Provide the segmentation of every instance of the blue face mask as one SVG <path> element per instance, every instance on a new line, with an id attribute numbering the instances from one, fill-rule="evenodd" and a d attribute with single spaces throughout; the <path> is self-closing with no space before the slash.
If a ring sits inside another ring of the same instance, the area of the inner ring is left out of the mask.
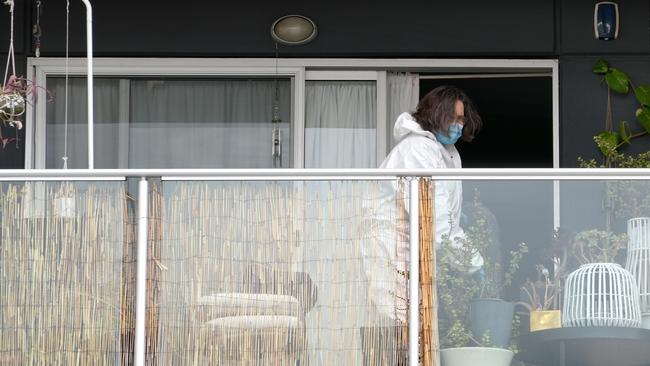
<path id="1" fill-rule="evenodd" d="M 449 126 L 447 134 L 435 131 L 434 135 L 439 142 L 444 145 L 451 145 L 457 142 L 457 141 L 462 135 L 463 125 L 459 123 L 454 123 Z"/>

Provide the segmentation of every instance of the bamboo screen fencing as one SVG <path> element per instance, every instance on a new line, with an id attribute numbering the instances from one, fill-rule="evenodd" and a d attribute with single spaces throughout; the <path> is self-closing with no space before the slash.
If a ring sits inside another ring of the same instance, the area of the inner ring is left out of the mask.
<path id="1" fill-rule="evenodd" d="M 129 306 L 132 293 L 125 263 L 129 263 L 128 252 L 132 238 L 127 220 L 127 201 L 124 182 L 87 183 L 30 182 L 26 183 L 0 183 L 0 365 L 112 365 L 129 363 L 132 352 L 132 334 L 133 326 Z"/>
<path id="2" fill-rule="evenodd" d="M 149 287 L 155 289 L 155 296 L 149 300 L 149 312 L 157 315 L 150 325 L 149 359 L 158 364 L 219 365 L 263 364 L 282 365 L 343 365 L 363 364 L 374 365 L 396 364 L 405 360 L 407 350 L 405 326 L 396 326 L 395 313 L 406 304 L 404 272 L 409 250 L 396 253 L 397 231 L 408 231 L 408 223 L 398 217 L 398 203 L 402 198 L 395 192 L 396 182 L 173 182 L 165 181 L 160 192 L 160 242 L 155 244 L 150 265 L 157 280 Z"/>
<path id="3" fill-rule="evenodd" d="M 328 365 L 332 364 L 401 365 L 407 362 L 408 217 L 405 207 L 404 181 L 304 182 L 152 182 L 149 204 L 149 248 L 146 333 L 147 364 L 232 365 L 264 364 L 281 365 Z M 135 272 L 134 212 L 123 182 L 40 183 L 2 183 L 0 204 L 0 364 L 55 365 L 105 365 L 133 364 Z M 436 353 L 436 344 L 433 349 L 422 348 L 425 359 Z M 432 324 L 423 324 L 422 332 L 430 331 Z"/>

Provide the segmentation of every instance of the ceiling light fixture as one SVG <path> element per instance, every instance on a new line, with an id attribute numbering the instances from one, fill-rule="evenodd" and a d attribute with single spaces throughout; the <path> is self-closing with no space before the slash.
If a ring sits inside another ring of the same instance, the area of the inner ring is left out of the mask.
<path id="1" fill-rule="evenodd" d="M 310 42 L 317 36 L 317 28 L 315 23 L 308 17 L 300 15 L 286 15 L 276 20 L 271 27 L 271 35 L 275 41 L 281 44 L 289 46 L 302 45 Z"/>

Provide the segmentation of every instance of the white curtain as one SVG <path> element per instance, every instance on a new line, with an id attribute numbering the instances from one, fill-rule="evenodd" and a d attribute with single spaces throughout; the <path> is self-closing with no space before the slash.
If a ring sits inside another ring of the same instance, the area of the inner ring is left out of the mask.
<path id="1" fill-rule="evenodd" d="M 272 112 L 275 89 L 275 80 L 222 79 L 146 80 L 138 79 L 128 80 L 130 95 L 126 121 L 119 121 L 120 110 L 127 106 L 120 106 L 119 79 L 98 79 L 95 84 L 95 167 L 100 168 L 262 168 L 274 166 L 271 152 Z M 86 88 L 84 78 L 72 79 L 69 89 L 69 109 L 68 148 L 71 168 L 83 168 L 87 166 Z M 63 149 L 64 78 L 48 78 L 48 88 L 56 91 L 57 97 L 47 113 L 47 168 L 58 168 Z M 291 151 L 290 131 L 291 107 L 291 88 L 288 79 L 278 80 L 282 142 L 282 167 L 289 167 Z"/>
<path id="2" fill-rule="evenodd" d="M 118 149 L 119 87 L 119 79 L 97 78 L 94 82 L 94 120 L 95 168 L 117 168 Z M 69 78 L 68 99 L 68 110 L 67 145 L 68 168 L 80 169 L 88 167 L 87 153 L 88 149 L 87 120 L 87 91 L 85 78 Z M 46 168 L 55 169 L 63 168 L 63 162 L 62 158 L 65 154 L 65 138 L 66 132 L 65 123 L 65 79 L 60 77 L 47 79 L 47 89 L 53 94 L 54 100 L 47 103 L 46 111 Z"/>
<path id="3" fill-rule="evenodd" d="M 367 168 L 376 167 L 376 128 L 377 124 L 376 81 L 307 81 L 305 93 L 306 107 L 305 134 L 305 168 Z"/>
<path id="4" fill-rule="evenodd" d="M 387 145 L 390 150 L 395 144 L 392 131 L 394 123 L 399 115 L 404 112 L 414 112 L 419 100 L 419 74 L 407 73 L 389 72 L 387 74 L 388 118 Z"/>
<path id="5" fill-rule="evenodd" d="M 131 125 L 129 166 L 136 168 L 268 168 L 273 166 L 271 137 L 273 127 L 271 123 L 275 84 L 273 80 L 234 80 L 196 80 L 132 81 L 131 86 Z M 291 94 L 289 80 L 278 81 L 279 91 L 282 143 L 282 166 L 289 167 L 291 146 L 290 139 Z"/>

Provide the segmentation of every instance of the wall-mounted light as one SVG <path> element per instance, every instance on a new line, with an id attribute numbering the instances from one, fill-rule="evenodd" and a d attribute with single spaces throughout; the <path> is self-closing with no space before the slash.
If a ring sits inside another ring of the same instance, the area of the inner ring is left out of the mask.
<path id="1" fill-rule="evenodd" d="M 603 2 L 599 2 L 595 4 L 594 15 L 594 30 L 596 39 L 607 41 L 617 39 L 619 31 L 619 15 L 618 4 L 614 2 L 607 1 Z"/>
<path id="2" fill-rule="evenodd" d="M 317 36 L 317 28 L 315 23 L 310 18 L 300 15 L 286 15 L 276 20 L 271 27 L 271 35 L 275 41 L 281 44 L 290 46 L 301 45 L 311 42 Z"/>

